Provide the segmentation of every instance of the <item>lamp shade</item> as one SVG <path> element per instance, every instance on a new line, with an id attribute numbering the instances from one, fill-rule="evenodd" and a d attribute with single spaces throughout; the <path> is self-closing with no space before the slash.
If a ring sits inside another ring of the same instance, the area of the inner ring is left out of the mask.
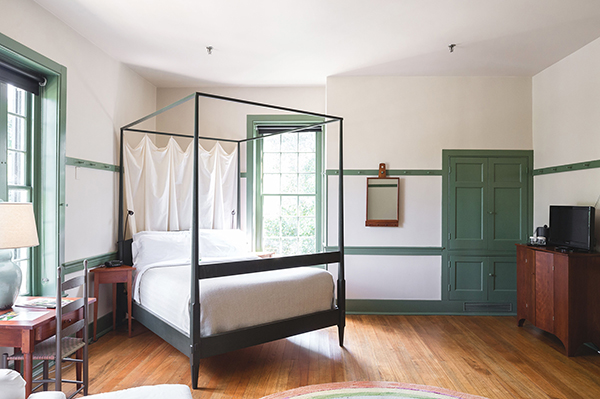
<path id="1" fill-rule="evenodd" d="M 0 202 L 0 249 L 7 249 L 29 247 L 38 246 L 39 242 L 32 203 L 22 203 Z"/>

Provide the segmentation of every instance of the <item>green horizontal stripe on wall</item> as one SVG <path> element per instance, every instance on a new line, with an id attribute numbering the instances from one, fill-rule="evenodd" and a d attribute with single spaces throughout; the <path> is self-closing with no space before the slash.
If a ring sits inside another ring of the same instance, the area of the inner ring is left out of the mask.
<path id="1" fill-rule="evenodd" d="M 596 168 L 600 168 L 600 160 L 591 161 L 569 164 L 562 165 L 551 167 L 536 169 L 533 171 L 533 175 L 536 176 L 549 174 L 566 172 Z"/>
<path id="2" fill-rule="evenodd" d="M 87 168 L 117 172 L 119 171 L 119 167 L 115 165 L 102 163 L 98 162 L 74 158 L 66 157 L 66 164 L 70 166 L 80 167 Z"/>
<path id="3" fill-rule="evenodd" d="M 387 176 L 412 176 L 410 175 L 418 176 L 442 176 L 442 170 L 433 169 L 421 170 L 413 169 L 415 170 L 395 170 L 387 169 Z M 379 172 L 379 169 L 368 169 L 364 170 L 354 169 L 344 169 L 344 175 L 347 176 L 365 175 L 366 176 L 378 176 Z M 339 175 L 339 170 L 335 169 L 328 169 L 325 174 L 329 176 L 334 176 Z"/>
<path id="4" fill-rule="evenodd" d="M 344 246 L 344 255 L 364 255 L 397 256 L 441 256 L 444 248 L 440 247 L 386 247 L 364 246 Z M 337 251 L 339 250 L 337 246 L 329 246 L 324 249 L 327 251 Z"/>
<path id="5" fill-rule="evenodd" d="M 66 262 L 62 264 L 65 274 L 71 273 L 83 270 L 83 263 L 86 258 L 88 261 L 88 268 L 97 267 L 103 265 L 106 261 L 113 260 L 117 259 L 117 252 L 110 253 L 89 257 L 82 259 Z"/>

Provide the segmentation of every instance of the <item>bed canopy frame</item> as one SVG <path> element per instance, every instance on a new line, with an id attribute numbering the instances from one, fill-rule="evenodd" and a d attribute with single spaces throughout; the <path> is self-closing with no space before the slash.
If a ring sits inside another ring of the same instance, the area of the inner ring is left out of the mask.
<path id="1" fill-rule="evenodd" d="M 252 260 L 246 260 L 215 264 L 200 264 L 196 260 L 191 268 L 191 283 L 190 326 L 189 335 L 158 318 L 141 306 L 133 302 L 133 315 L 137 320 L 190 358 L 192 388 L 198 389 L 199 362 L 204 358 L 288 337 L 310 331 L 337 325 L 339 345 L 343 346 L 345 319 L 344 225 L 343 180 L 343 118 L 279 106 L 199 92 L 196 92 L 159 110 L 122 127 L 120 132 L 118 248 L 118 258 L 131 265 L 131 240 L 125 240 L 124 223 L 124 133 L 132 132 L 189 138 L 193 138 L 192 216 L 191 234 L 192 238 L 191 259 L 199 259 L 199 217 L 198 212 L 199 200 L 198 196 L 199 174 L 199 139 L 237 143 L 237 227 L 240 227 L 240 173 L 240 147 L 242 143 L 255 141 L 274 135 L 297 132 L 333 123 L 339 123 L 339 177 L 338 232 L 338 250 L 336 251 Z M 200 332 L 200 288 L 199 280 L 204 279 L 290 268 L 320 265 L 338 263 L 337 284 L 337 297 L 333 309 L 273 322 L 203 337 Z M 199 106 L 201 97 L 305 115 L 320 117 L 323 121 L 267 135 L 238 140 L 213 137 L 203 137 L 199 135 Z M 134 127 L 171 109 L 192 100 L 194 101 L 194 135 L 189 135 L 133 128 Z"/>

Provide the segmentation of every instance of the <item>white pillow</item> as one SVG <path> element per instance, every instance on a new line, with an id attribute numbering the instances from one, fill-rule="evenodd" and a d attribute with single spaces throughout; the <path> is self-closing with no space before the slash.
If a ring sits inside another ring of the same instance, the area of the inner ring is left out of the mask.
<path id="1" fill-rule="evenodd" d="M 234 229 L 225 229 L 221 230 L 215 229 L 201 229 L 199 232 L 199 245 L 200 257 L 236 257 L 248 255 L 248 247 L 245 234 L 242 230 Z"/>
<path id="2" fill-rule="evenodd" d="M 156 264 L 166 265 L 171 264 L 189 264 L 191 257 L 191 237 L 189 231 L 174 231 L 170 232 L 150 231 L 143 231 L 133 235 L 132 254 L 134 266 L 139 269 Z"/>

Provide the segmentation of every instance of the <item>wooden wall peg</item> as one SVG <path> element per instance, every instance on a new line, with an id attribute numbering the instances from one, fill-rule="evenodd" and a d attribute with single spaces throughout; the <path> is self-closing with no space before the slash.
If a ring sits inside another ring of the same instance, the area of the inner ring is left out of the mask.
<path id="1" fill-rule="evenodd" d="M 385 178 L 387 174 L 386 166 L 385 163 L 380 163 L 379 165 L 379 169 L 378 178 Z"/>

